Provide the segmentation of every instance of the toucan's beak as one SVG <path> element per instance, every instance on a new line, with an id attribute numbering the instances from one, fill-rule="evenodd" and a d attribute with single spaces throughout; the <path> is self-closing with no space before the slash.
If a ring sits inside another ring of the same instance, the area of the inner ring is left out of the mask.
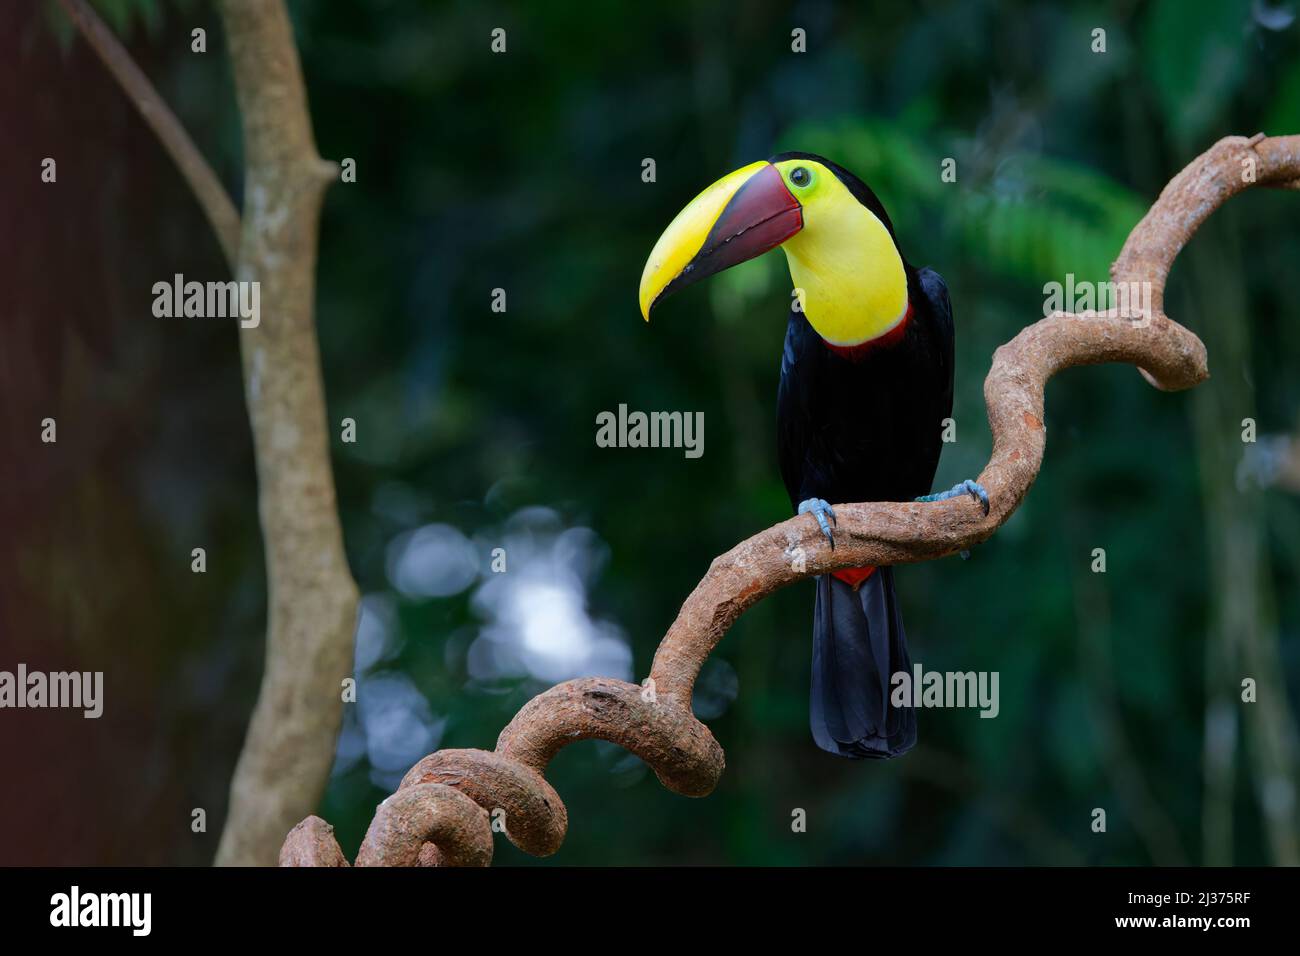
<path id="1" fill-rule="evenodd" d="M 769 162 L 758 162 L 737 170 L 707 188 L 675 218 L 653 248 L 642 275 L 639 298 L 642 315 L 648 322 L 652 308 L 663 296 L 775 248 L 803 228 L 802 208 L 785 184 L 778 169 Z"/>

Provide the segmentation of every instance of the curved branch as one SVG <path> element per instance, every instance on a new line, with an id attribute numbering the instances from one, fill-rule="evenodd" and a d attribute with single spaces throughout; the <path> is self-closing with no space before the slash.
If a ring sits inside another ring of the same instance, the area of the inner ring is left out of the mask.
<path id="1" fill-rule="evenodd" d="M 286 838 L 279 854 L 279 867 L 348 867 L 349 865 L 334 836 L 334 828 L 322 819 L 313 815 L 306 818 L 292 829 Z"/>
<path id="2" fill-rule="evenodd" d="M 323 195 L 337 168 L 319 157 L 312 132 L 306 94 L 289 17 L 282 0 L 223 0 L 219 8 L 226 31 L 242 122 L 246 173 L 244 217 L 236 279 L 260 283 L 261 322 L 239 331 L 247 406 L 253 434 L 268 582 L 268 621 L 263 680 L 231 785 L 230 807 L 217 854 L 218 864 L 270 864 L 287 828 L 318 803 L 328 779 L 342 718 L 341 682 L 351 674 L 358 589 L 347 565 L 335 495 L 314 312 L 318 224 Z"/>
<path id="3" fill-rule="evenodd" d="M 692 689 L 704 660 L 741 613 L 772 592 L 797 580 L 845 567 L 909 563 L 941 557 L 984 542 L 1016 511 L 1039 472 L 1045 446 L 1044 391 L 1047 380 L 1066 367 L 1114 362 L 1136 364 L 1156 387 L 1166 390 L 1188 389 L 1207 379 L 1206 350 L 1198 337 L 1163 314 L 1163 290 L 1175 257 L 1207 216 L 1230 197 L 1252 185 L 1290 185 L 1300 179 L 1300 135 L 1270 139 L 1225 137 L 1174 178 L 1130 236 L 1111 271 L 1115 282 L 1149 282 L 1150 312 L 1056 313 L 1030 326 L 996 351 L 984 389 L 993 441 L 992 456 L 978 479 L 989 492 L 991 509 L 986 517 L 968 498 L 940 502 L 837 504 L 837 548 L 830 550 L 814 522 L 800 515 L 747 539 L 713 561 L 706 575 L 687 599 L 659 647 L 645 688 L 605 679 L 575 680 L 548 690 L 527 704 L 501 734 L 495 755 L 473 750 L 455 751 L 456 773 L 441 778 L 491 812 L 507 803 L 507 836 L 530 853 L 554 852 L 557 818 L 533 819 L 528 806 L 543 806 L 554 815 L 549 786 L 505 799 L 486 781 L 508 777 L 513 787 L 537 779 L 557 750 L 573 740 L 595 737 L 619 743 L 646 759 L 669 789 L 697 797 L 708 794 L 723 770 L 723 754 L 710 733 L 691 714 Z M 397 791 L 405 797 L 398 808 L 387 802 L 380 812 L 410 816 L 403 833 L 416 832 L 439 812 L 432 794 L 416 792 L 424 775 L 413 770 Z M 550 834 L 537 842 L 522 836 L 529 828 Z M 332 859 L 338 845 L 327 843 L 319 858 Z M 446 828 L 437 851 L 447 858 Z M 438 766 L 440 755 L 433 754 L 420 763 Z M 410 860 L 409 845 L 399 855 Z"/>
<path id="4" fill-rule="evenodd" d="M 220 11 L 227 33 L 242 123 L 246 169 L 244 221 L 182 126 L 114 35 L 84 0 L 60 0 L 62 6 L 170 153 L 204 209 L 237 280 L 259 284 L 262 322 L 239 331 L 247 406 L 253 433 L 269 591 L 265 673 L 231 788 L 231 801 L 216 860 L 225 864 L 269 864 L 287 826 L 315 805 L 324 791 L 342 717 L 341 682 L 350 672 L 358 590 L 346 564 L 329 455 L 324 396 L 313 316 L 319 215 L 325 188 L 337 173 L 337 166 L 320 158 L 314 141 L 296 46 L 283 0 L 223 0 Z M 333 839 L 328 824 L 311 817 L 294 830 L 294 858 L 324 859 L 303 849 L 301 841 L 324 847 Z"/>
<path id="5" fill-rule="evenodd" d="M 232 271 L 236 268 L 241 228 L 240 216 L 220 180 L 194 144 L 183 126 L 111 30 L 84 0 L 59 0 L 62 9 L 116 79 L 146 123 L 150 126 L 181 172 L 206 215 Z"/>
<path id="6" fill-rule="evenodd" d="M 416 865 L 487 866 L 491 862 L 493 846 L 488 813 L 473 800 L 452 787 L 435 783 L 422 783 L 400 789 L 380 805 L 358 853 L 357 866 L 412 866 Z"/>

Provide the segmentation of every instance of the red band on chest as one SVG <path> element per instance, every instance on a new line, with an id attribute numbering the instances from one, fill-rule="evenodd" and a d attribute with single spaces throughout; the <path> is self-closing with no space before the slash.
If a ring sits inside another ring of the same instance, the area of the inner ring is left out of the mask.
<path id="1" fill-rule="evenodd" d="M 873 566 L 842 569 L 831 572 L 833 576 L 856 589 L 878 569 Z"/>
<path id="2" fill-rule="evenodd" d="M 823 341 L 827 349 L 844 358 L 854 361 L 860 360 L 878 348 L 885 347 L 895 344 L 901 340 L 905 334 L 913 314 L 913 308 L 909 299 L 907 308 L 901 320 L 891 329 L 879 337 L 852 346 L 842 346 Z"/>

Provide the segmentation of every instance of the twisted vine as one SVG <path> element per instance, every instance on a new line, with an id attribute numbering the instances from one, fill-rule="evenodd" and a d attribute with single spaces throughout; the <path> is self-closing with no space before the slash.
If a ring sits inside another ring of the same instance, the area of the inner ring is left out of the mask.
<path id="1" fill-rule="evenodd" d="M 577 740 L 596 738 L 617 743 L 645 761 L 670 791 L 691 797 L 711 793 L 725 768 L 722 748 L 691 712 L 693 686 L 704 661 L 741 613 L 764 597 L 793 581 L 847 567 L 909 563 L 945 556 L 984 542 L 1015 512 L 1038 474 L 1045 448 L 1044 391 L 1047 380 L 1064 368 L 1113 362 L 1133 363 L 1156 388 L 1172 391 L 1191 388 L 1208 378 L 1206 350 L 1199 338 L 1163 313 L 1164 285 L 1175 258 L 1203 221 L 1230 197 L 1254 185 L 1300 189 L 1300 136 L 1269 137 L 1223 138 L 1173 178 L 1130 235 L 1110 271 L 1113 283 L 1150 283 L 1149 312 L 1055 313 L 1028 327 L 996 351 L 984 389 L 993 441 L 992 456 L 979 478 L 992 503 L 987 517 L 968 498 L 932 503 L 838 503 L 837 547 L 832 552 L 807 516 L 792 518 L 753 536 L 714 560 L 661 642 L 645 686 L 604 678 L 575 679 L 547 690 L 525 705 L 500 735 L 494 752 L 469 749 L 437 751 L 420 760 L 378 809 L 357 857 L 357 865 L 486 865 L 491 861 L 493 820 L 502 819 L 507 837 L 526 853 L 543 857 L 557 851 L 567 831 L 567 811 L 543 773 L 558 750 Z M 328 823 L 312 815 L 289 832 L 280 854 L 281 866 L 348 866 Z"/>

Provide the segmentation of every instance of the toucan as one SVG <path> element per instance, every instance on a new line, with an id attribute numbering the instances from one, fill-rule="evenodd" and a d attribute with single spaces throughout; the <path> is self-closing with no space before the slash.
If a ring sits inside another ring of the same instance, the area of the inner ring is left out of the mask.
<path id="1" fill-rule="evenodd" d="M 795 513 L 810 515 L 834 548 L 835 502 L 936 500 L 967 494 L 988 513 L 988 494 L 970 479 L 942 493 L 930 494 L 953 401 L 954 325 L 947 285 L 934 269 L 913 267 L 903 256 L 887 210 L 869 187 L 846 169 L 813 153 L 786 152 L 737 170 L 708 187 L 676 216 L 651 250 L 639 287 L 640 310 L 646 321 L 665 296 L 779 246 L 784 250 L 794 288 L 781 360 L 777 404 L 777 446 L 780 472 Z M 825 751 L 848 758 L 891 758 L 909 751 L 916 742 L 916 717 L 907 694 L 891 702 L 892 675 L 912 669 L 891 566 L 843 569 L 816 578 L 809 719 L 814 740 Z"/>

